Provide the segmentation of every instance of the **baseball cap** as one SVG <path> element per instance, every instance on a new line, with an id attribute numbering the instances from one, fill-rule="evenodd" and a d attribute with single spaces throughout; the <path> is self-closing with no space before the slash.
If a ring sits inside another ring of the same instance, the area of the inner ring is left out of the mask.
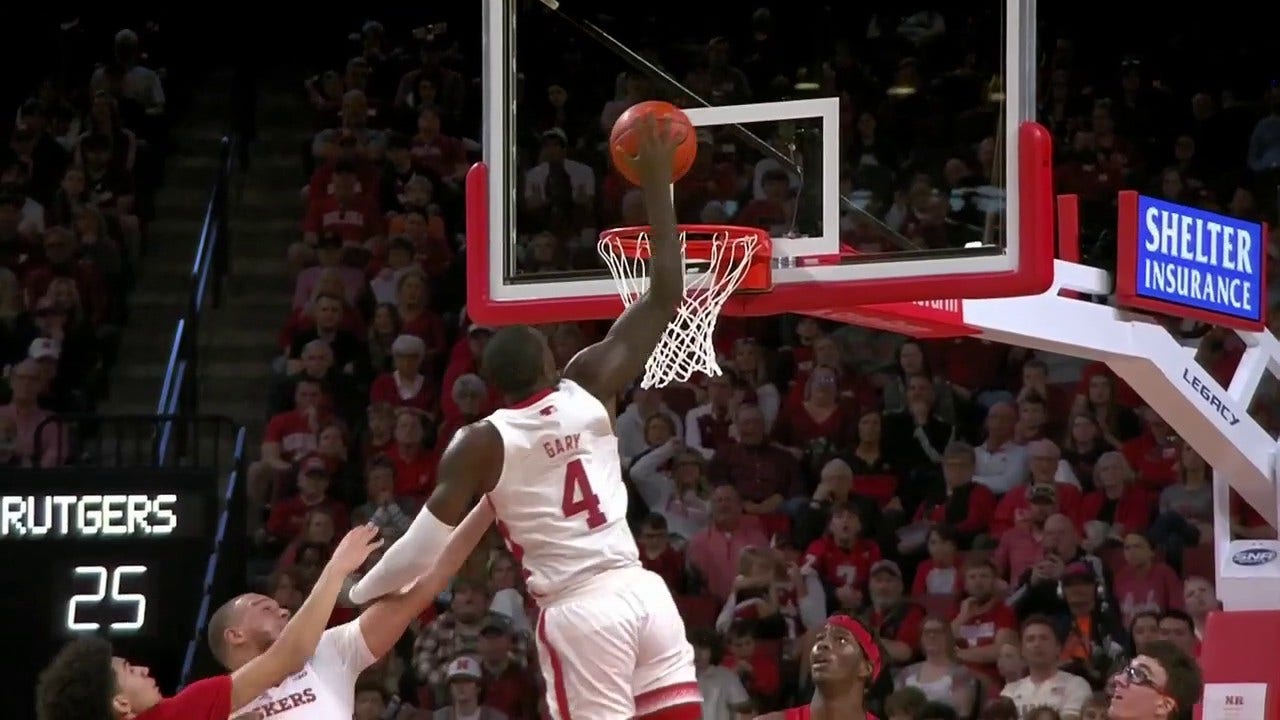
<path id="1" fill-rule="evenodd" d="M 1053 503 L 1057 501 L 1056 489 L 1051 485 L 1036 485 L 1031 487 L 1027 494 L 1027 498 L 1029 502 L 1038 503 Z"/>
<path id="2" fill-rule="evenodd" d="M 469 656 L 459 656 L 449 663 L 446 674 L 448 680 L 452 681 L 460 679 L 480 680 L 483 676 L 479 662 L 474 658 Z"/>
<path id="3" fill-rule="evenodd" d="M 869 574 L 873 576 L 881 572 L 888 572 L 900 579 L 903 577 L 902 572 L 898 564 L 891 560 L 883 559 L 872 564 Z"/>
<path id="4" fill-rule="evenodd" d="M 57 360 L 60 355 L 60 343 L 50 338 L 41 337 L 34 339 L 29 347 L 28 354 L 29 358 L 39 360 Z"/>
<path id="5" fill-rule="evenodd" d="M 553 127 L 543 132 L 541 137 L 544 142 L 552 139 L 556 140 L 565 145 L 568 145 L 568 140 L 567 135 L 564 130 L 558 127 Z"/>
<path id="6" fill-rule="evenodd" d="M 467 329 L 467 334 L 470 335 L 478 333 L 486 333 L 491 334 L 495 331 L 492 327 L 485 325 L 473 324 Z"/>
<path id="7" fill-rule="evenodd" d="M 503 634 L 508 635 L 513 634 L 513 626 L 510 620 L 506 617 L 497 613 L 491 613 L 479 632 L 483 635 L 494 635 Z"/>

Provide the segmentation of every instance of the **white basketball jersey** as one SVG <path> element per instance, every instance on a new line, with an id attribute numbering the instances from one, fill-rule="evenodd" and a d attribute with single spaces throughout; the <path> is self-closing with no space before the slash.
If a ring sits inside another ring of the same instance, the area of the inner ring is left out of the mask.
<path id="1" fill-rule="evenodd" d="M 294 674 L 247 705 L 231 713 L 232 720 L 252 720 L 269 717 L 292 720 L 350 720 L 354 711 L 354 685 L 360 673 L 375 662 L 363 638 L 358 621 L 353 621 L 324 632 L 314 654 L 300 672 Z"/>
<path id="2" fill-rule="evenodd" d="M 596 397 L 571 380 L 562 379 L 556 388 L 534 396 L 515 407 L 495 411 L 488 419 L 502 436 L 504 448 L 503 470 L 495 487 L 488 495 L 509 548 L 523 567 L 529 591 L 543 604 L 557 596 L 576 589 L 603 571 L 640 565 L 637 547 L 627 523 L 628 493 L 622 480 L 618 447 L 607 409 Z"/>

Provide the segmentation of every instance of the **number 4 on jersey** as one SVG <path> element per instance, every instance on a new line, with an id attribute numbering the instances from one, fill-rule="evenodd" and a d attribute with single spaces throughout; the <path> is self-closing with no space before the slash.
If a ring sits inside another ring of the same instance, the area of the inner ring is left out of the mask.
<path id="1" fill-rule="evenodd" d="M 594 529 L 606 523 L 607 519 L 601 510 L 598 496 L 594 493 L 582 462 L 579 458 L 567 463 L 565 474 L 562 505 L 562 511 L 567 519 L 585 512 L 588 529 Z"/>

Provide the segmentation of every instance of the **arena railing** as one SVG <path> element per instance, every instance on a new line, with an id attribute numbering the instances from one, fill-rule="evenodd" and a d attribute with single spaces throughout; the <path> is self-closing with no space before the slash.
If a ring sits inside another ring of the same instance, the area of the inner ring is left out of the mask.
<path id="1" fill-rule="evenodd" d="M 189 276 L 190 282 L 186 309 L 175 327 L 156 411 L 157 415 L 190 415 L 199 412 L 199 345 L 201 314 L 207 305 L 218 308 L 222 299 L 222 283 L 229 269 L 229 246 L 228 207 L 230 180 L 236 164 L 236 140 L 230 135 L 221 140 L 217 173 L 210 194 Z M 160 427 L 157 445 L 158 460 L 162 461 L 173 451 L 182 452 L 171 424 Z"/>

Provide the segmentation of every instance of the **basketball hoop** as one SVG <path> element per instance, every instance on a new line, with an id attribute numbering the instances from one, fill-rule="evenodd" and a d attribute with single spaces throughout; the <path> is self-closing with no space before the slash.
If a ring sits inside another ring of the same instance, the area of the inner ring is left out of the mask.
<path id="1" fill-rule="evenodd" d="M 713 225 L 683 225 L 678 228 L 684 256 L 684 298 L 670 324 L 647 361 L 641 387 L 648 388 L 686 381 L 697 373 L 721 375 L 712 338 L 720 311 L 731 295 L 740 291 L 766 292 L 771 288 L 770 265 L 770 243 L 767 235 L 753 228 Z M 597 249 L 611 271 L 624 306 L 628 307 L 642 296 L 648 286 L 650 251 L 648 226 L 611 229 L 601 234 Z"/>

